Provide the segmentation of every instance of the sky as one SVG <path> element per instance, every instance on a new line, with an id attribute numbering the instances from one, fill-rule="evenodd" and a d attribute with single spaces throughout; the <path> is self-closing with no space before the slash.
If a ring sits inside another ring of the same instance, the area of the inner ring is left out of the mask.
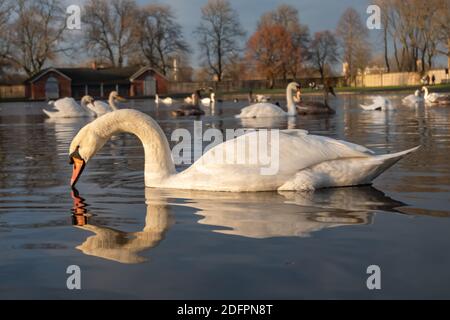
<path id="1" fill-rule="evenodd" d="M 288 4 L 298 9 L 302 23 L 309 25 L 312 32 L 320 31 L 326 29 L 332 29 L 334 30 L 342 13 L 349 7 L 353 7 L 363 15 L 368 7 L 370 0 L 229 0 L 232 5 L 238 12 L 242 24 L 249 34 L 255 30 L 258 19 L 264 13 L 275 8 L 281 4 Z M 169 4 L 174 8 L 180 23 L 185 29 L 185 35 L 188 36 L 195 28 L 200 17 L 200 8 L 206 4 L 207 0 L 161 0 L 159 3 Z M 153 2 L 151 1 L 145 1 L 139 0 L 140 5 Z"/>
<path id="2" fill-rule="evenodd" d="M 364 21 L 368 16 L 366 12 L 367 8 L 371 3 L 371 0 L 229 0 L 233 8 L 237 10 L 241 24 L 247 33 L 247 38 L 255 31 L 257 23 L 262 14 L 266 12 L 274 9 L 281 4 L 288 4 L 298 9 L 301 23 L 309 26 L 311 34 L 324 30 L 335 30 L 341 15 L 347 8 L 352 7 L 358 11 Z M 192 51 L 191 64 L 196 67 L 199 60 L 198 45 L 193 33 L 200 20 L 201 9 L 207 2 L 207 0 L 161 0 L 157 1 L 141 0 L 136 1 L 141 5 L 152 3 L 160 3 L 170 5 L 173 9 L 179 23 L 182 27 L 184 37 L 190 44 Z M 382 45 L 380 31 L 374 30 L 369 30 L 370 41 L 372 42 L 374 51 L 379 53 L 382 49 Z M 83 4 L 84 0 L 66 0 L 71 4 Z"/>
<path id="3" fill-rule="evenodd" d="M 247 38 L 255 31 L 257 23 L 261 15 L 268 11 L 275 9 L 279 4 L 288 4 L 298 9 L 301 23 L 309 26 L 311 33 L 328 29 L 335 30 L 341 15 L 347 8 L 352 7 L 358 11 L 365 21 L 367 7 L 371 4 L 371 0 L 229 0 L 233 8 L 237 10 L 242 25 L 247 32 Z M 185 38 L 190 42 L 193 49 L 196 49 L 196 42 L 192 34 L 200 19 L 200 8 L 206 4 L 207 0 L 161 0 L 157 2 L 171 5 L 175 12 L 179 23 L 182 25 Z M 374 45 L 374 50 L 378 51 L 382 49 L 381 42 L 376 40 L 380 38 L 379 31 L 375 30 L 369 33 L 371 41 Z M 145 4 L 155 2 L 139 0 L 138 3 Z M 192 59 L 194 63 L 196 59 Z"/>

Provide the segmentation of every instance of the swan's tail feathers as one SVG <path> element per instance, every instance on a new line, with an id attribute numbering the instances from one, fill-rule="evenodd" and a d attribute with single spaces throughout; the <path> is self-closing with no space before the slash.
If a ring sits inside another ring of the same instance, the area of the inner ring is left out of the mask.
<path id="1" fill-rule="evenodd" d="M 323 162 L 315 166 L 304 169 L 299 172 L 278 189 L 281 191 L 302 191 L 313 190 L 321 188 L 340 187 L 346 187 L 371 184 L 376 178 L 404 157 L 409 154 L 417 150 L 419 146 L 399 153 L 355 158 L 347 158 Z"/>
<path id="2" fill-rule="evenodd" d="M 371 159 L 375 164 L 378 163 L 378 166 L 375 166 L 373 171 L 371 175 L 370 176 L 370 180 L 373 180 L 390 168 L 403 158 L 408 155 L 416 151 L 421 147 L 419 146 L 408 150 L 396 153 L 391 154 L 387 154 L 375 156 Z"/>
<path id="3" fill-rule="evenodd" d="M 379 106 L 373 105 L 366 105 L 360 104 L 360 107 L 364 110 L 369 111 L 380 110 L 383 109 Z"/>
<path id="4" fill-rule="evenodd" d="M 398 161 L 407 155 L 412 153 L 418 150 L 421 146 L 417 146 L 417 147 L 404 151 L 392 154 L 388 154 L 376 156 L 374 157 L 377 159 L 384 161 L 394 160 Z"/>
<path id="5" fill-rule="evenodd" d="M 56 117 L 57 112 L 51 112 L 47 110 L 43 109 L 41 110 L 50 118 L 52 118 Z"/>

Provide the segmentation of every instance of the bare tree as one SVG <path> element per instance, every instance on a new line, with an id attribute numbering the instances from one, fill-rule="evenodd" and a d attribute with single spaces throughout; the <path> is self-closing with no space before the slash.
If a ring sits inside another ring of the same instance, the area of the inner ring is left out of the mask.
<path id="1" fill-rule="evenodd" d="M 60 53 L 68 51 L 69 47 L 64 48 L 62 43 L 64 39 L 63 35 L 65 30 L 65 12 L 59 0 L 18 0 L 14 5 L 12 13 L 13 17 L 6 27 L 8 48 L 3 54 L 4 58 L 8 61 L 21 69 L 29 76 L 33 75 L 40 71 L 49 60 L 55 60 Z"/>
<path id="2" fill-rule="evenodd" d="M 7 0 L 0 0 L 0 80 L 4 80 L 5 72 L 3 71 L 11 65 L 7 59 L 7 54 L 9 51 L 9 45 L 7 27 L 9 20 L 9 16 L 12 9 L 12 5 L 11 1 Z"/>
<path id="3" fill-rule="evenodd" d="M 139 21 L 135 29 L 135 36 L 140 49 L 139 56 L 143 56 L 151 66 L 157 68 L 166 76 L 169 70 L 173 67 L 172 63 L 173 59 L 189 52 L 189 47 L 183 37 L 181 25 L 176 22 L 174 14 L 170 6 L 157 4 L 151 4 L 140 10 Z"/>
<path id="4" fill-rule="evenodd" d="M 397 70 L 402 71 L 419 71 L 424 72 L 427 67 L 431 69 L 434 57 L 439 53 L 439 49 L 442 41 L 439 34 L 448 27 L 448 18 L 444 18 L 443 23 L 439 24 L 440 19 L 448 7 L 448 1 L 442 0 L 411 0 L 407 1 L 397 0 L 377 0 L 377 4 L 382 8 L 382 19 L 384 30 L 385 64 L 390 72 L 391 68 L 388 51 L 391 46 L 393 49 L 393 56 Z M 419 70 L 419 62 L 420 60 L 421 70 Z"/>
<path id="5" fill-rule="evenodd" d="M 348 65 L 348 76 L 351 80 L 355 80 L 358 70 L 364 70 L 370 60 L 370 45 L 368 41 L 368 30 L 365 25 L 364 25 L 360 16 L 356 10 L 352 8 L 348 8 L 341 17 L 336 32 L 341 41 L 341 45 L 343 49 L 343 59 Z"/>
<path id="6" fill-rule="evenodd" d="M 105 60 L 112 66 L 121 67 L 125 64 L 129 54 L 135 50 L 135 42 L 133 36 L 134 27 L 138 13 L 136 4 L 134 0 L 88 0 L 84 7 L 83 21 L 85 26 L 85 43 L 87 48 L 92 51 L 90 55 L 99 57 L 100 60 Z"/>
<path id="7" fill-rule="evenodd" d="M 311 43 L 310 52 L 311 56 L 311 61 L 314 68 L 318 70 L 321 76 L 322 84 L 325 84 L 326 70 L 330 69 L 332 65 L 338 61 L 338 44 L 336 39 L 332 32 L 327 30 L 325 31 L 315 33 L 314 37 Z"/>
<path id="8" fill-rule="evenodd" d="M 199 44 L 202 54 L 205 58 L 204 63 L 220 83 L 222 79 L 226 68 L 232 58 L 241 50 L 239 40 L 246 35 L 240 24 L 237 11 L 235 11 L 227 0 L 210 0 L 202 9 L 201 21 L 195 32 L 199 40 Z"/>
<path id="9" fill-rule="evenodd" d="M 436 11 L 437 15 L 436 16 L 436 27 L 438 31 L 438 35 L 441 45 L 444 49 L 438 47 L 436 52 L 446 55 L 448 59 L 448 65 L 450 68 L 450 22 L 449 24 L 450 18 L 450 1 L 441 1 Z"/>

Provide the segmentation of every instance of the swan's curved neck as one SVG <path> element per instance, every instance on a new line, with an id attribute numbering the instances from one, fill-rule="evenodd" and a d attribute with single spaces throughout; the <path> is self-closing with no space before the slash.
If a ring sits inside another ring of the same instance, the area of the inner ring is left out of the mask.
<path id="1" fill-rule="evenodd" d="M 293 92 L 293 88 L 290 86 L 288 86 L 286 90 L 287 108 L 289 117 L 290 116 L 294 116 L 298 113 L 297 112 L 294 100 Z"/>
<path id="2" fill-rule="evenodd" d="M 114 97 L 111 95 L 109 98 L 109 105 L 113 111 L 119 110 L 118 106 L 116 104 Z"/>
<path id="3" fill-rule="evenodd" d="M 424 93 L 424 98 L 427 99 L 429 95 L 429 92 L 427 87 L 424 87 L 425 95 Z"/>
<path id="4" fill-rule="evenodd" d="M 90 115 L 93 116 L 95 116 L 95 112 L 89 107 L 85 100 L 82 99 L 80 103 L 81 106 L 84 110 L 86 112 Z"/>
<path id="5" fill-rule="evenodd" d="M 112 136 L 122 132 L 136 135 L 141 141 L 143 145 L 145 154 L 145 179 L 146 185 L 151 185 L 155 180 L 159 181 L 166 178 L 171 175 L 176 173 L 168 141 L 159 125 L 149 116 L 134 110 L 128 110 L 124 109 L 109 113 L 99 118 L 90 124 L 94 127 L 95 133 L 108 141 Z"/>

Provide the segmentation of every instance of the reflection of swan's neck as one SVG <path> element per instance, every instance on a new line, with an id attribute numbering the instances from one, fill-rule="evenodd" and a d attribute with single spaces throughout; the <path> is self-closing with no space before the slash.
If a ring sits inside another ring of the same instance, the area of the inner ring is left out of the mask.
<path id="1" fill-rule="evenodd" d="M 293 93 L 293 89 L 292 85 L 289 85 L 286 90 L 287 107 L 289 116 L 295 116 L 297 113 L 294 101 Z"/>
<path id="2" fill-rule="evenodd" d="M 115 99 L 113 95 L 110 95 L 109 100 L 109 105 L 113 111 L 119 110 L 118 106 L 116 104 Z"/>
<path id="3" fill-rule="evenodd" d="M 145 176 L 146 184 L 149 185 L 152 179 L 162 179 L 166 178 L 170 175 L 175 173 L 175 167 L 172 158 L 168 142 L 160 126 L 149 116 L 133 110 L 129 110 L 123 109 L 103 116 L 92 123 L 97 134 L 108 141 L 113 135 L 123 132 L 134 134 L 140 139 L 143 145 L 145 154 Z"/>
<path id="4" fill-rule="evenodd" d="M 82 229 L 95 233 L 95 235 L 89 237 L 77 248 L 85 254 L 123 263 L 132 264 L 144 262 L 146 259 L 138 254 L 142 251 L 156 247 L 163 239 L 165 233 L 174 222 L 169 213 L 169 206 L 165 203 L 147 200 L 147 210 L 144 229 L 138 232 L 128 233 L 105 227 L 87 224 L 79 226 Z M 148 193 L 146 189 L 146 198 Z"/>

